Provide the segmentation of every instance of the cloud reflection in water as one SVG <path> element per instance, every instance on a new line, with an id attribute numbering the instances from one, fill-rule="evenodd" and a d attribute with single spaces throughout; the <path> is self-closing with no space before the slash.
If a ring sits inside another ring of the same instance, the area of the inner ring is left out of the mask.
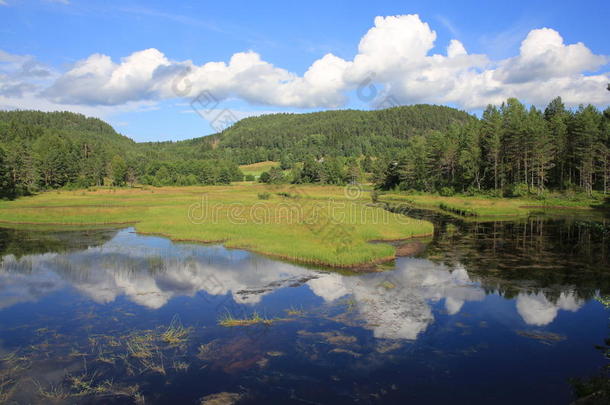
<path id="1" fill-rule="evenodd" d="M 230 294 L 238 304 L 258 304 L 263 297 L 288 285 L 307 285 L 312 292 L 329 304 L 343 297 L 352 297 L 359 315 L 376 338 L 399 339 L 415 339 L 435 320 L 431 303 L 443 300 L 445 311 L 451 315 L 458 314 L 465 302 L 483 300 L 486 294 L 482 287 L 470 278 L 466 269 L 461 266 L 450 267 L 423 259 L 399 259 L 394 271 L 353 276 L 318 271 L 240 251 L 228 250 L 221 247 L 175 244 L 161 238 L 137 236 L 129 230 L 124 230 L 106 244 L 77 252 L 28 255 L 18 259 L 11 255 L 3 257 L 0 269 L 0 310 L 24 302 L 34 302 L 44 296 L 71 286 L 97 303 L 109 303 L 122 296 L 139 305 L 153 309 L 161 308 L 174 297 L 183 296 L 192 297 L 200 291 L 215 296 Z M 549 301 L 542 293 L 532 294 L 521 292 L 516 299 L 516 309 L 526 324 L 533 325 L 547 325 L 555 319 L 559 309 L 576 311 L 584 304 L 569 292 L 562 293 L 556 302 Z"/>

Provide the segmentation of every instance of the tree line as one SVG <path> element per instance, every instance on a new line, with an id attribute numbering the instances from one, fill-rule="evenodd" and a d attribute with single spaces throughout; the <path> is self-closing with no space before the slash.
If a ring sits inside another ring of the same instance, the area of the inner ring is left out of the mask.
<path id="1" fill-rule="evenodd" d="M 237 165 L 269 160 L 280 161 L 279 166 L 261 175 L 259 180 L 268 183 L 308 183 L 341 184 L 371 181 L 380 189 L 414 190 L 447 194 L 458 192 L 486 192 L 498 195 L 541 194 L 548 190 L 579 190 L 591 194 L 595 189 L 607 193 L 610 186 L 610 107 L 602 111 L 591 105 L 568 109 L 558 97 L 543 110 L 526 106 L 512 97 L 500 106 L 488 106 L 480 118 L 449 107 L 426 105 L 405 106 L 376 111 L 344 110 L 302 114 L 275 114 L 243 119 L 219 134 L 177 142 L 159 142 L 137 143 L 115 132 L 111 126 L 101 120 L 67 112 L 0 111 L 0 195 L 15 196 L 52 188 L 69 187 L 79 188 L 109 184 L 120 186 L 127 184 L 174 185 L 225 184 L 245 178 Z"/>
<path id="2" fill-rule="evenodd" d="M 409 136 L 398 138 L 399 143 L 386 148 L 382 147 L 373 155 L 366 154 L 344 157 L 328 146 L 327 153 L 314 149 L 299 162 L 294 156 L 301 156 L 291 148 L 280 155 L 280 167 L 263 174 L 259 180 L 269 183 L 304 183 L 344 184 L 362 181 L 373 181 L 377 188 L 434 192 L 448 195 L 458 192 L 486 192 L 498 196 L 510 196 L 534 193 L 541 194 L 550 189 L 581 191 L 591 194 L 595 189 L 607 194 L 610 187 L 610 107 L 602 111 L 591 105 L 579 107 L 573 110 L 567 108 L 558 96 L 543 111 L 533 107 L 528 108 L 515 98 L 511 98 L 499 106 L 488 105 L 480 119 L 475 117 L 455 122 L 445 120 L 446 128 L 416 131 Z M 423 115 L 431 111 L 419 109 Z"/>
<path id="3" fill-rule="evenodd" d="M 406 147 L 395 157 L 382 162 L 375 175 L 375 184 L 382 189 L 416 190 L 449 193 L 456 192 L 489 190 L 498 195 L 516 195 L 528 192 L 542 193 L 548 189 L 564 190 L 571 189 L 591 194 L 595 189 L 607 193 L 610 186 L 610 107 L 602 112 L 592 105 L 581 106 L 574 110 L 567 109 L 559 96 L 542 111 L 533 106 L 528 109 L 516 98 L 509 99 L 499 107 L 490 105 L 484 111 L 481 118 L 460 126 L 453 126 L 446 132 L 435 131 L 427 136 L 417 135 L 410 138 Z"/>
<path id="4" fill-rule="evenodd" d="M 0 111 L 0 197 L 12 197 L 29 194 L 37 191 L 64 187 L 73 188 L 83 188 L 107 184 L 117 186 L 140 183 L 158 186 L 171 185 L 225 184 L 244 178 L 235 162 L 219 159 L 183 159 L 179 156 L 157 151 L 152 147 L 137 143 L 115 132 L 111 126 L 101 120 L 67 112 L 13 111 Z"/>

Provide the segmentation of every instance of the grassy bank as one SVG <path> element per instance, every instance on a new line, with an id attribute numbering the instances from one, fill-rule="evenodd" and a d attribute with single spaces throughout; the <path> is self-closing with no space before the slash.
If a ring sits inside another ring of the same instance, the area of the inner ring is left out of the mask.
<path id="1" fill-rule="evenodd" d="M 279 167 L 280 163 L 272 161 L 263 161 L 265 162 L 260 162 L 252 164 L 239 166 L 241 171 L 245 175 L 252 175 L 256 177 L 259 177 L 261 173 L 269 170 L 274 167 Z"/>
<path id="2" fill-rule="evenodd" d="M 0 201 L 0 221 L 7 223 L 69 225 L 133 224 L 138 232 L 166 236 L 175 240 L 222 243 L 227 247 L 244 249 L 284 259 L 315 264 L 340 267 L 354 267 L 395 258 L 396 248 L 388 244 L 370 244 L 370 240 L 394 240 L 432 234 L 434 228 L 430 223 L 409 218 L 370 206 L 368 194 L 346 196 L 342 187 L 320 186 L 270 186 L 246 185 L 195 187 L 173 187 L 138 189 L 109 189 L 49 192 L 12 201 Z"/>
<path id="3" fill-rule="evenodd" d="M 603 208 L 604 200 L 599 198 L 589 198 L 581 196 L 571 198 L 558 195 L 543 199 L 525 198 L 504 198 L 460 196 L 447 197 L 428 194 L 417 194 L 387 193 L 379 197 L 379 201 L 393 203 L 405 203 L 420 208 L 435 210 L 464 217 L 511 217 L 526 216 L 534 212 L 544 211 L 573 210 L 583 211 Z"/>

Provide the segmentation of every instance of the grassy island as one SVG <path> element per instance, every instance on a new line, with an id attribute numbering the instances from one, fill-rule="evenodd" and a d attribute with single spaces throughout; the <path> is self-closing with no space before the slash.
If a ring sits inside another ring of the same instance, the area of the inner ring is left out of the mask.
<path id="1" fill-rule="evenodd" d="M 397 240 L 433 234 L 433 227 L 431 223 L 392 213 L 370 204 L 368 193 L 346 193 L 344 187 L 324 186 L 275 186 L 252 184 L 237 184 L 228 186 L 120 188 L 112 189 L 106 188 L 72 191 L 52 191 L 11 201 L 0 201 L 0 219 L 3 223 L 47 225 L 70 225 L 133 224 L 139 233 L 162 235 L 174 240 L 224 244 L 228 247 L 244 249 L 278 258 L 319 265 L 348 268 L 362 266 L 393 259 L 397 249 L 390 244 L 369 242 Z"/>

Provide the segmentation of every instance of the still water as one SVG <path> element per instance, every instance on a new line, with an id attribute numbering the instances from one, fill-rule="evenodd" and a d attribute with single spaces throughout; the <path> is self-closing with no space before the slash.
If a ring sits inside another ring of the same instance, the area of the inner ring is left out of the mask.
<path id="1" fill-rule="evenodd" d="M 173 243 L 163 238 L 137 235 L 133 229 L 52 232 L 0 229 L 0 403 L 186 403 L 243 404 L 510 403 L 570 403 L 573 399 L 571 379 L 596 375 L 607 362 L 599 347 L 609 335 L 609 312 L 595 297 L 610 294 L 610 234 L 598 222 L 536 217 L 516 222 L 466 223 L 436 216 L 437 235 L 418 256 L 398 258 L 384 273 L 350 274 L 305 267 L 223 247 Z M 222 326 L 219 320 L 253 318 L 257 315 L 267 321 L 248 326 Z"/>

